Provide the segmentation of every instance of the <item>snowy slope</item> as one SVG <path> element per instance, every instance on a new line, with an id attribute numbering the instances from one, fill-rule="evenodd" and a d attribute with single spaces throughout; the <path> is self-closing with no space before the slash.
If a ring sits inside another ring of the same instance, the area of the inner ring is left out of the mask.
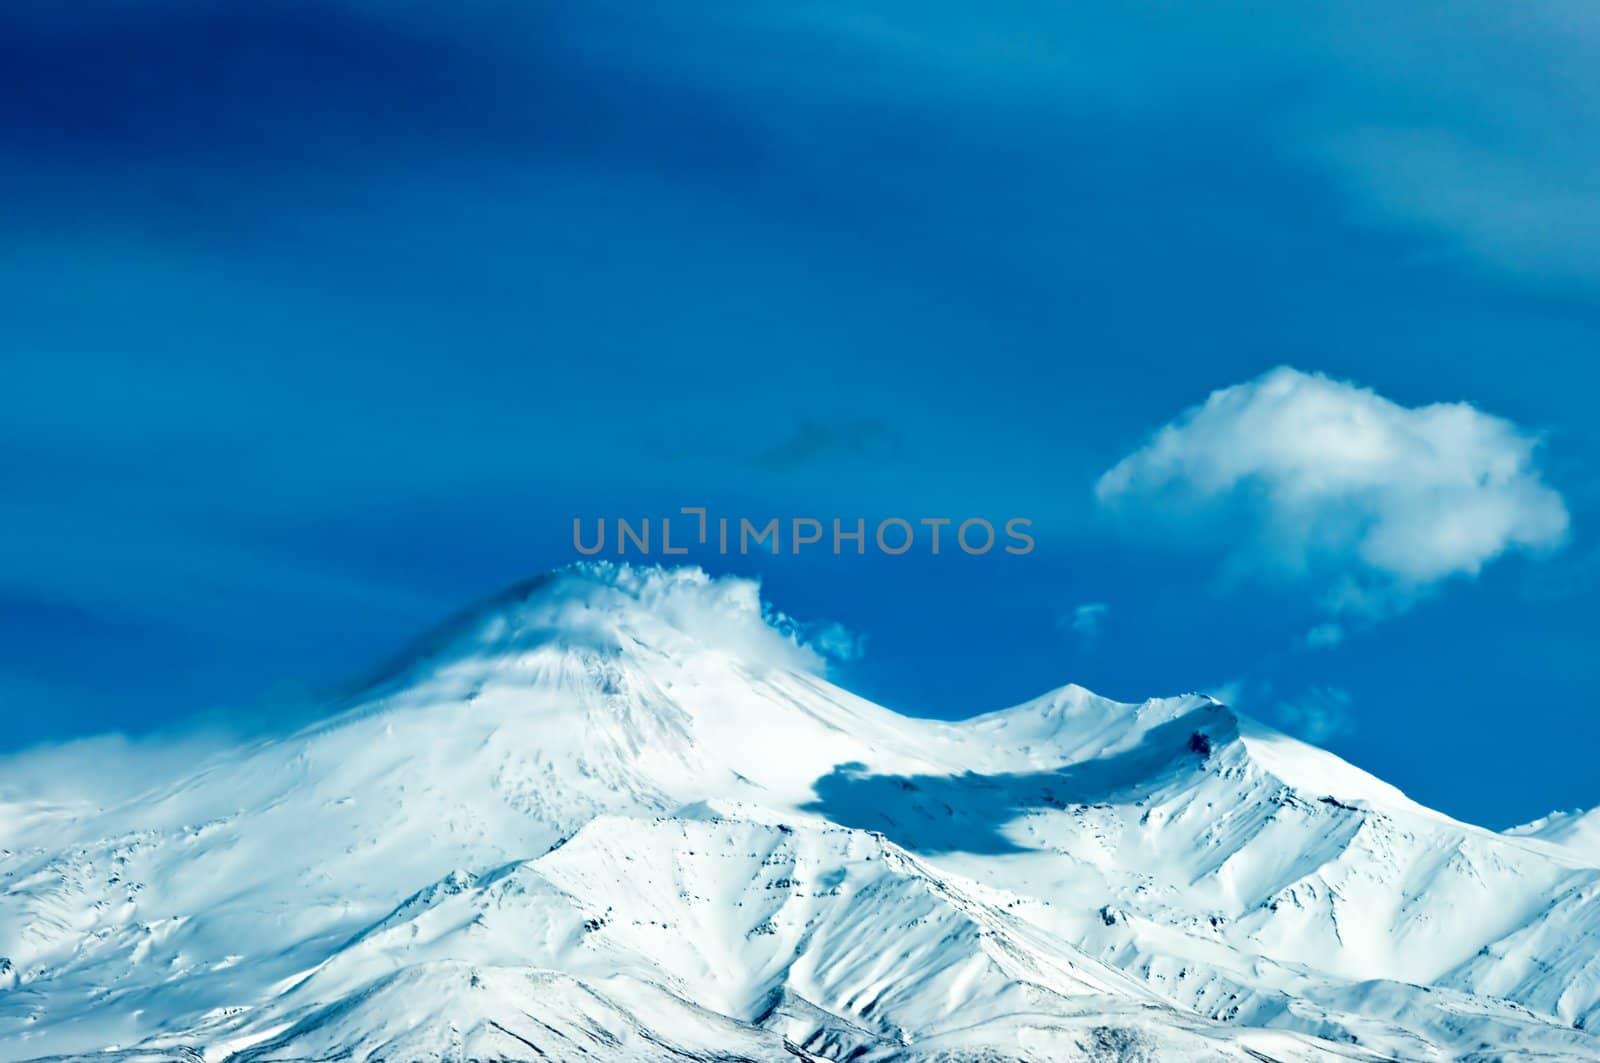
<path id="1" fill-rule="evenodd" d="M 1591 810 L 1558 811 L 1528 824 L 1513 828 L 1505 833 L 1512 836 L 1533 838 L 1564 847 L 1580 860 L 1600 864 L 1600 807 Z"/>
<path id="2" fill-rule="evenodd" d="M 698 572 L 580 566 L 515 588 L 428 636 L 316 727 L 229 750 L 121 796 L 97 791 L 92 760 L 67 767 L 71 793 L 0 786 L 0 1061 L 119 1052 L 130 1058 L 287 1059 L 1600 1059 L 1600 863 L 1577 829 L 1482 830 L 1435 813 L 1347 764 L 1196 695 L 1123 706 L 1074 687 L 958 724 L 904 718 L 826 682 L 819 659 L 746 583 Z"/>
<path id="3" fill-rule="evenodd" d="M 1246 1058 L 1211 1042 L 1207 1026 L 1169 1009 L 1127 976 L 1081 957 L 1005 911 L 1006 897 L 982 897 L 966 884 L 946 880 L 879 837 L 837 828 L 795 827 L 739 820 L 598 818 L 550 854 L 478 877 L 458 872 L 415 895 L 346 946 L 288 994 L 271 1016 L 227 1033 L 253 1041 L 260 1025 L 293 1024 L 246 1058 L 322 1058 L 344 1047 L 371 1043 L 370 1027 L 325 1004 L 360 997 L 378 972 L 445 969 L 467 955 L 478 972 L 557 971 L 656 1027 L 644 1042 L 694 1043 L 726 1052 L 725 1016 L 746 1024 L 744 1054 L 782 1056 L 784 1042 L 830 1057 L 894 1056 L 914 1030 L 919 1044 L 1013 1047 L 1020 1032 L 1032 1040 L 1083 1041 L 1119 1013 L 1160 1013 L 1160 1042 L 1193 1057 Z M 526 1028 L 521 1035 L 547 1052 L 594 1044 L 571 1034 L 557 1039 Z M 453 998 L 430 1029 L 461 1027 L 462 1005 Z M 506 1009 L 496 1000 L 481 1024 Z"/>

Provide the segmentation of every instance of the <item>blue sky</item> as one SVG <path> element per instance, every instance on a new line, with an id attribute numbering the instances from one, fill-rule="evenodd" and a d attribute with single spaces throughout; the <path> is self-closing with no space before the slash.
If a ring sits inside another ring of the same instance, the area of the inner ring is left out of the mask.
<path id="1" fill-rule="evenodd" d="M 0 747 L 169 726 L 198 712 L 268 728 L 466 601 L 571 558 L 570 517 L 655 514 L 694 504 L 748 514 L 1030 516 L 1040 545 L 1027 557 L 704 559 L 713 570 L 757 573 L 786 612 L 838 621 L 864 637 L 865 654 L 840 666 L 847 684 L 902 711 L 954 717 L 1013 703 L 1070 680 L 1119 698 L 1224 689 L 1246 710 L 1306 734 L 1445 811 L 1497 826 L 1600 800 L 1593 684 L 1600 560 L 1594 539 L 1600 332 L 1600 146 L 1590 78 L 1600 25 L 1583 5 L 1220 5 L 1198 9 L 1036 4 L 580 5 L 568 10 L 365 3 L 12 5 L 0 14 L 0 232 Z M 1410 461 L 1362 484 L 1356 507 L 1289 504 L 1307 480 L 1347 474 L 1346 450 L 1285 471 L 1240 460 L 1234 427 L 1189 435 L 1181 472 L 1113 501 L 1095 484 L 1184 411 L 1282 365 L 1324 375 L 1336 411 L 1370 388 Z M 1402 528 L 1403 546 L 1482 502 L 1518 527 L 1420 577 L 1351 532 L 1306 538 L 1294 520 Z M 1455 499 L 1438 481 L 1458 444 L 1471 462 L 1516 464 L 1504 491 Z M 1419 431 L 1411 408 L 1468 403 L 1487 434 Z M 1558 495 L 1566 527 L 1520 523 L 1539 487 Z M 1373 592 L 1358 611 L 1329 602 L 1351 580 Z M 1198 489 L 1194 477 L 1227 466 L 1226 490 Z"/>

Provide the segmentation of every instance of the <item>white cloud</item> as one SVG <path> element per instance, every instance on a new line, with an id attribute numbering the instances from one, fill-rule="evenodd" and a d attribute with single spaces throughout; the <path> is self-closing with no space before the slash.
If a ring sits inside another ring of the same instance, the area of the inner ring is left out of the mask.
<path id="1" fill-rule="evenodd" d="M 1351 383 L 1280 367 L 1246 383 L 1220 390 L 1164 427 L 1099 479 L 1096 496 L 1105 505 L 1202 523 L 1220 520 L 1246 552 L 1237 559 L 1328 580 L 1326 603 L 1334 610 L 1374 614 L 1447 577 L 1473 574 L 1506 551 L 1551 549 L 1564 541 L 1569 519 L 1562 497 L 1543 482 L 1535 465 L 1537 438 L 1514 424 L 1460 402 L 1408 408 Z"/>

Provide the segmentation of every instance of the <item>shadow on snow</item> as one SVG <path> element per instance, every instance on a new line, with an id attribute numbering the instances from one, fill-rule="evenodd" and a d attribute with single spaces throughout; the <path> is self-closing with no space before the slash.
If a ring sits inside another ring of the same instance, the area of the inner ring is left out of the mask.
<path id="1" fill-rule="evenodd" d="M 907 849 L 927 853 L 956 851 L 989 855 L 1028 851 L 1004 833 L 1008 824 L 1032 810 L 1133 802 L 1148 794 L 1173 770 L 1195 770 L 1209 755 L 1221 720 L 1232 720 L 1215 707 L 1201 707 L 1146 731 L 1136 746 L 1122 752 L 1038 772 L 943 775 L 874 775 L 860 762 L 841 763 L 813 784 L 816 799 L 803 807 L 847 827 L 877 831 Z"/>

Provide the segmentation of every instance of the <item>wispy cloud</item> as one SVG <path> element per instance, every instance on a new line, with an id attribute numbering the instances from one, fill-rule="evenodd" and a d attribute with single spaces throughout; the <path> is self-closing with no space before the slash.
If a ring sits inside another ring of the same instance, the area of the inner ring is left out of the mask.
<path id="1" fill-rule="evenodd" d="M 1100 634 L 1109 611 L 1109 604 L 1101 602 L 1091 602 L 1078 605 L 1069 613 L 1062 616 L 1058 622 L 1060 628 L 1070 631 L 1084 641 L 1091 641 Z"/>
<path id="2" fill-rule="evenodd" d="M 902 443 L 899 434 L 882 420 L 870 417 L 809 419 L 798 424 L 793 431 L 757 455 L 754 463 L 760 468 L 770 471 L 785 471 L 825 460 L 888 456 L 898 452 Z"/>
<path id="3" fill-rule="evenodd" d="M 845 664 L 860 660 L 866 652 L 866 636 L 835 621 L 824 621 L 802 626 L 801 637 L 803 643 L 829 661 Z"/>
<path id="4" fill-rule="evenodd" d="M 1355 731 L 1354 699 L 1348 690 L 1334 685 L 1319 684 L 1307 687 L 1294 696 L 1277 696 L 1273 680 L 1261 678 L 1236 678 L 1212 686 L 1206 692 L 1232 709 L 1244 712 L 1302 740 L 1317 744 Z"/>
<path id="5" fill-rule="evenodd" d="M 1333 622 L 1325 622 L 1315 626 L 1308 631 L 1304 638 L 1305 645 L 1312 649 L 1325 649 L 1337 646 L 1345 640 L 1346 636 L 1345 628 L 1341 624 Z"/>
<path id="6" fill-rule="evenodd" d="M 1295 697 L 1277 702 L 1270 711 L 1271 720 L 1284 730 L 1308 742 L 1317 743 L 1348 733 L 1355 728 L 1351 708 L 1353 700 L 1348 690 L 1333 686 L 1315 686 Z"/>

